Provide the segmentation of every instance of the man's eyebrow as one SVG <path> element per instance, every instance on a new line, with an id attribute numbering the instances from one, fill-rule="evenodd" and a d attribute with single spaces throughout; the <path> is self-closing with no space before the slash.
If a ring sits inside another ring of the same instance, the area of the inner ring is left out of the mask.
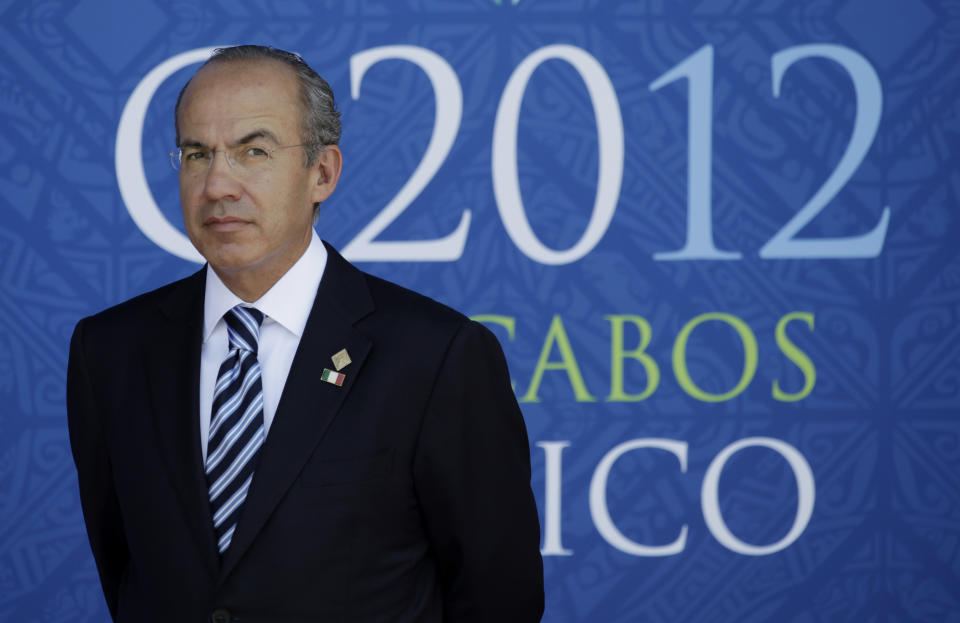
<path id="1" fill-rule="evenodd" d="M 265 128 L 259 128 L 250 132 L 236 141 L 231 142 L 230 146 L 234 146 L 246 144 L 257 139 L 267 139 L 279 145 L 279 141 L 274 133 Z M 208 146 L 201 141 L 192 139 L 182 140 L 179 146 L 181 149 L 186 147 L 197 148 L 207 148 Z"/>
<path id="2" fill-rule="evenodd" d="M 263 128 L 259 128 L 247 134 L 234 143 L 234 145 L 240 145 L 248 143 L 256 139 L 267 139 L 279 145 L 279 142 L 277 138 L 270 130 Z"/>

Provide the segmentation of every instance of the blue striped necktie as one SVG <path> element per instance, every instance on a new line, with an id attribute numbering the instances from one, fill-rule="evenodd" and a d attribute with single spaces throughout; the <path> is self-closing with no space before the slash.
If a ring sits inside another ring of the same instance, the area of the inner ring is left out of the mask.
<path id="1" fill-rule="evenodd" d="M 257 355 L 260 328 L 263 318 L 262 311 L 237 305 L 225 314 L 230 350 L 219 371 L 214 393 L 205 467 L 214 528 L 219 552 L 223 554 L 230 545 L 244 501 L 252 481 L 258 455 L 266 435 L 264 426 L 261 370 Z"/>

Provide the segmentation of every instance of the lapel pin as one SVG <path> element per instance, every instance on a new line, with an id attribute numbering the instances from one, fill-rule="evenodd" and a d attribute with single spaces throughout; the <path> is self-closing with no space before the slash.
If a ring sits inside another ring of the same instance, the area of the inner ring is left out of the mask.
<path id="1" fill-rule="evenodd" d="M 345 348 L 332 355 L 331 359 L 337 371 L 339 371 L 349 365 L 352 361 L 346 349 Z"/>
<path id="2" fill-rule="evenodd" d="M 321 375 L 321 380 L 328 383 L 341 387 L 345 379 L 345 375 L 326 368 L 324 368 Z"/>

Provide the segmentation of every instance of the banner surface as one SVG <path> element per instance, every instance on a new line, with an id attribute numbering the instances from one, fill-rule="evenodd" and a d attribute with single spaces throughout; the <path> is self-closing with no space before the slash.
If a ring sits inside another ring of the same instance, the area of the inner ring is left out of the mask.
<path id="1" fill-rule="evenodd" d="M 84 531 L 66 428 L 64 389 L 68 341 L 78 319 L 197 270 L 199 257 L 183 234 L 176 173 L 171 166 L 174 100 L 184 83 L 213 47 L 254 42 L 298 52 L 331 83 L 343 115 L 344 172 L 335 194 L 322 208 L 316 230 L 361 268 L 442 301 L 492 328 L 503 346 L 527 424 L 543 537 L 548 623 L 689 622 L 960 621 L 960 108 L 960 3 L 943 0 L 726 1 L 526 0 L 307 2 L 0 1 L 0 405 L 0 622 L 109 621 Z"/>

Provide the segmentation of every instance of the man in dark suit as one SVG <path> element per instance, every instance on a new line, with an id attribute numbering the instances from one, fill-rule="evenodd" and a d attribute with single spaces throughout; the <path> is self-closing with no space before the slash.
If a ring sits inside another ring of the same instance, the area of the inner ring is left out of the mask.
<path id="1" fill-rule="evenodd" d="M 218 51 L 186 85 L 177 106 L 177 154 L 183 212 L 187 234 L 209 263 L 198 273 L 80 321 L 72 338 L 68 378 L 69 427 L 87 530 L 109 608 L 116 621 L 250 623 L 398 621 L 538 621 L 543 609 L 543 590 L 537 514 L 531 490 L 528 440 L 499 345 L 488 330 L 434 301 L 359 271 L 318 239 L 312 228 L 315 210 L 334 190 L 340 173 L 339 122 L 329 87 L 298 56 L 268 48 L 245 46 Z"/>

